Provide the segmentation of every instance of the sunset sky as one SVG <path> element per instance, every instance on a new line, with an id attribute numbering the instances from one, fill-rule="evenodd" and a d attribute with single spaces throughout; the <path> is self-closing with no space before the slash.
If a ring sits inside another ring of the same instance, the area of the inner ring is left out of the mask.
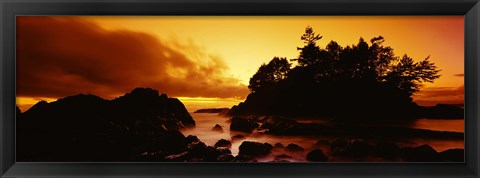
<path id="1" fill-rule="evenodd" d="M 312 26 L 317 33 L 324 37 L 318 42 L 322 48 L 333 39 L 343 46 L 356 44 L 361 36 L 368 41 L 372 38 L 381 35 L 386 39 L 384 44 L 394 48 L 396 55 L 401 56 L 407 54 L 417 60 L 421 60 L 430 55 L 430 59 L 441 69 L 441 77 L 433 83 L 427 83 L 413 99 L 423 105 L 433 105 L 437 103 L 463 103 L 464 97 L 464 16 L 340 16 L 328 16 L 296 17 L 280 16 L 275 17 L 207 16 L 188 17 L 162 16 L 148 17 L 144 16 L 60 17 L 17 17 L 17 104 L 23 112 L 40 100 L 53 101 L 60 98 L 81 93 L 98 95 L 106 99 L 113 99 L 137 87 L 152 87 L 172 97 L 178 97 L 190 111 L 201 108 L 216 107 L 230 107 L 245 99 L 249 92 L 247 86 L 250 78 L 262 63 L 268 62 L 275 56 L 291 59 L 298 57 L 297 47 L 304 45 L 300 38 L 307 26 Z"/>

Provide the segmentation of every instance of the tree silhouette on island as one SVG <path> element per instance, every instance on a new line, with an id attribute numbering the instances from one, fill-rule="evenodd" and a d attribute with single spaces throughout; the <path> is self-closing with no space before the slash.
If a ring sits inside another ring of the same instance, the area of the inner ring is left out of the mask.
<path id="1" fill-rule="evenodd" d="M 416 62 L 406 54 L 401 57 L 395 55 L 393 48 L 383 45 L 385 39 L 381 36 L 370 39 L 370 45 L 362 37 L 356 45 L 342 47 L 335 40 L 328 43 L 324 49 L 316 44 L 322 37 L 314 32 L 312 27 L 307 27 L 301 38 L 305 45 L 297 48 L 300 52 L 299 57 L 290 61 L 298 63 L 295 67 L 291 68 L 292 64 L 285 58 L 274 57 L 268 64 L 261 65 L 258 70 L 251 78 L 248 86 L 251 91 L 246 100 L 230 110 L 229 115 L 262 115 L 327 117 L 339 119 L 357 120 L 382 119 L 410 119 L 428 116 L 432 109 L 441 112 L 446 112 L 435 108 L 418 106 L 412 99 L 412 95 L 419 91 L 423 83 L 431 82 L 440 77 L 438 68 L 427 57 L 423 60 Z M 437 117 L 456 118 L 463 118 L 463 109 L 452 106 L 439 105 L 453 111 L 442 114 L 436 114 Z"/>

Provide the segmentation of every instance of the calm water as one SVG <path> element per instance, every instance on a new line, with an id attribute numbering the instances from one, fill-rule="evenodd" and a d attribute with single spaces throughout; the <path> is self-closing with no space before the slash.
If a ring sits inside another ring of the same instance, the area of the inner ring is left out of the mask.
<path id="1" fill-rule="evenodd" d="M 274 136 L 256 132 L 249 134 L 233 131 L 231 132 L 229 128 L 230 124 L 227 117 L 218 116 L 216 113 L 190 113 L 196 122 L 196 128 L 182 130 L 184 135 L 195 135 L 206 144 L 212 146 L 219 140 L 222 139 L 231 140 L 231 137 L 238 134 L 244 135 L 247 139 L 234 142 L 233 141 L 231 151 L 235 157 L 238 153 L 238 148 L 243 141 L 254 141 L 263 143 L 266 142 L 273 145 L 276 143 L 281 143 L 286 146 L 291 143 L 298 144 L 306 150 L 305 152 L 293 153 L 286 153 L 294 158 L 286 160 L 292 161 L 303 162 L 308 151 L 314 149 L 314 145 L 319 139 L 326 140 L 333 140 L 333 137 L 321 137 L 317 136 L 313 137 L 287 136 Z M 463 132 L 464 130 L 463 120 L 448 120 L 426 119 L 419 119 L 408 127 L 444 131 L 450 131 Z M 412 139 L 398 144 L 401 146 L 415 146 L 425 144 L 429 144 L 438 151 L 443 151 L 452 148 L 464 148 L 464 140 L 452 140 Z M 274 155 L 283 154 L 283 150 L 275 150 L 274 148 L 272 156 L 263 158 L 257 161 L 272 161 Z M 220 124 L 225 132 L 211 131 L 215 124 Z M 328 144 L 320 145 L 320 148 L 328 155 Z"/>

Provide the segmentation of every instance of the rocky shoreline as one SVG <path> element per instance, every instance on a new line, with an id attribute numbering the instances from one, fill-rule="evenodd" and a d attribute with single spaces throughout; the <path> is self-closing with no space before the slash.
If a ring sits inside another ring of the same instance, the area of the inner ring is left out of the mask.
<path id="1" fill-rule="evenodd" d="M 412 128 L 335 124 L 305 123 L 288 118 L 260 116 L 231 117 L 228 129 L 218 124 L 210 126 L 210 132 L 222 133 L 228 130 L 237 132 L 227 139 L 219 139 L 215 144 L 207 145 L 195 135 L 185 136 L 180 130 L 184 128 L 194 128 L 196 123 L 180 101 L 150 88 L 137 88 L 122 96 L 111 100 L 106 100 L 93 95 L 79 95 L 63 98 L 51 103 L 40 102 L 27 111 L 22 113 L 17 107 L 17 161 L 22 162 L 182 162 L 291 162 L 301 160 L 316 162 L 349 162 L 353 161 L 408 162 L 463 162 L 463 149 L 449 149 L 439 153 L 429 145 L 409 146 L 398 145 L 394 140 L 399 139 L 425 138 L 446 139 L 463 139 L 463 133 L 453 132 L 443 132 Z M 314 136 L 328 136 L 332 139 L 319 139 L 316 143 L 308 145 L 300 145 L 294 142 L 288 144 L 252 141 L 247 139 L 251 133 L 268 135 L 309 137 Z M 238 145 L 238 154 L 232 154 L 232 149 L 236 149 Z"/>

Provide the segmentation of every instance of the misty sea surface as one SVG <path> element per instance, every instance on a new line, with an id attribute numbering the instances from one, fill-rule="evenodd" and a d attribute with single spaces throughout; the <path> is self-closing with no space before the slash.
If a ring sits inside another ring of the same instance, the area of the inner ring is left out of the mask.
<path id="1" fill-rule="evenodd" d="M 320 148 L 327 156 L 331 156 L 329 152 L 329 144 L 323 144 L 314 146 L 317 141 L 320 140 L 332 141 L 338 137 L 330 136 L 278 136 L 266 134 L 261 131 L 255 131 L 252 133 L 247 133 L 234 131 L 230 131 L 230 117 L 219 116 L 218 113 L 190 113 L 196 123 L 196 128 L 182 129 L 181 131 L 185 136 L 194 135 L 207 145 L 212 146 L 219 140 L 222 139 L 228 140 L 232 142 L 232 146 L 230 149 L 233 156 L 238 155 L 239 147 L 243 141 L 253 141 L 263 143 L 268 143 L 272 145 L 280 143 L 286 146 L 291 143 L 297 144 L 307 150 L 303 152 L 286 152 L 282 149 L 273 149 L 271 155 L 257 160 L 260 162 L 272 161 L 275 155 L 286 154 L 292 157 L 292 158 L 283 159 L 293 162 L 306 162 L 306 154 L 310 151 L 316 148 Z M 464 132 L 464 120 L 462 119 L 447 120 L 437 119 L 417 119 L 414 123 L 407 125 L 401 125 L 402 127 L 406 127 L 439 131 L 443 131 Z M 438 152 L 453 148 L 464 148 L 464 140 L 421 139 L 406 139 L 395 143 L 401 147 L 416 146 L 426 144 L 430 145 Z M 239 134 L 245 136 L 247 139 L 232 141 L 232 137 Z M 212 131 L 212 128 L 217 124 L 223 127 L 223 132 L 216 131 Z M 311 121 L 313 122 L 328 123 L 328 121 L 323 121 Z M 341 162 L 350 160 L 336 160 L 331 160 Z M 385 124 L 389 126 L 395 124 Z"/>

